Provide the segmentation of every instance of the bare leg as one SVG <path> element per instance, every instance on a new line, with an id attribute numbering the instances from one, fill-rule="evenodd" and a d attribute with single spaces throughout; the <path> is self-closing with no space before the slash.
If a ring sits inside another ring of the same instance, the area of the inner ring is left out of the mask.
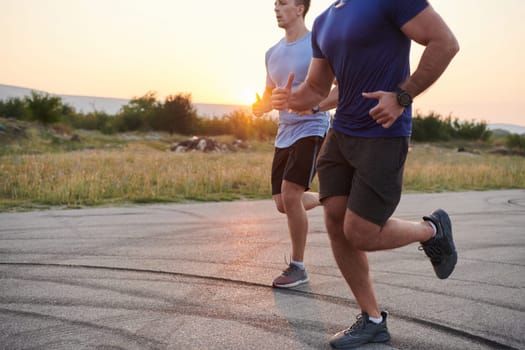
<path id="1" fill-rule="evenodd" d="M 361 309 L 373 317 L 380 317 L 380 312 L 371 281 L 366 251 L 392 249 L 416 242 L 424 241 L 432 237 L 433 231 L 427 222 L 416 223 L 392 218 L 387 221 L 383 227 L 365 220 L 346 208 L 347 197 L 343 196 L 326 198 L 323 203 L 325 211 L 325 220 L 335 258 L 340 270 L 351 289 L 357 302 Z"/>
<path id="2" fill-rule="evenodd" d="M 334 257 L 340 270 L 348 285 L 349 285 L 360 308 L 372 317 L 380 318 L 380 312 L 370 278 L 368 260 L 365 252 L 359 250 L 348 241 L 344 233 L 344 229 L 347 197 L 343 196 L 329 197 L 323 201 L 325 216 L 325 221 L 331 244 Z"/>
<path id="3" fill-rule="evenodd" d="M 322 204 L 319 201 L 319 194 L 316 192 L 312 192 L 308 191 L 310 192 L 303 192 L 303 195 L 302 200 L 303 206 L 307 211 L 320 205 Z"/>
<path id="4" fill-rule="evenodd" d="M 284 180 L 282 184 L 282 198 L 285 211 L 287 218 L 288 226 L 292 244 L 292 259 L 299 262 L 304 261 L 304 253 L 306 245 L 306 239 L 308 228 L 308 222 L 305 208 L 303 204 L 304 191 L 304 187 Z"/>
<path id="5" fill-rule="evenodd" d="M 388 219 L 386 223 L 382 226 L 377 225 L 366 220 L 360 217 L 348 209 L 345 214 L 344 225 L 344 232 L 346 237 L 354 246 L 363 251 L 372 251 L 393 249 L 407 245 L 416 242 L 422 242 L 431 238 L 434 232 L 430 225 L 425 221 L 417 222 L 413 222 L 392 218 Z"/>
<path id="6" fill-rule="evenodd" d="M 318 194 L 314 192 L 305 192 L 303 186 L 284 180 L 282 181 L 281 194 L 273 196 L 279 211 L 286 214 L 290 236 L 292 244 L 292 260 L 300 262 L 304 261 L 304 253 L 306 245 L 308 226 L 306 211 L 320 205 L 318 198 Z"/>

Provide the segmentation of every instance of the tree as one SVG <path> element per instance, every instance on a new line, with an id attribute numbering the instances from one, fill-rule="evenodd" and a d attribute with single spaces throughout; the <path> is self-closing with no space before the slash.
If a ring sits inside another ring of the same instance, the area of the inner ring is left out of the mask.
<path id="1" fill-rule="evenodd" d="M 106 134 L 110 134 L 114 131 L 112 127 L 114 118 L 105 112 L 101 111 L 96 111 L 86 114 L 78 113 L 68 119 L 73 127 L 78 129 L 93 130 L 98 130 Z"/>
<path id="2" fill-rule="evenodd" d="M 447 127 L 447 123 L 442 121 L 442 117 L 438 114 L 432 113 L 427 116 L 422 116 L 418 113 L 417 115 L 413 117 L 412 124 L 412 139 L 416 141 L 434 141 L 447 140 L 451 137 L 449 128 Z"/>
<path id="3" fill-rule="evenodd" d="M 507 135 L 506 139 L 505 140 L 507 147 L 514 149 L 524 150 L 525 152 L 525 134 L 521 135 L 512 133 L 512 134 Z"/>
<path id="4" fill-rule="evenodd" d="M 237 110 L 225 116 L 226 120 L 227 120 L 230 126 L 230 132 L 237 138 L 243 140 L 247 140 L 251 134 L 253 130 L 252 123 L 253 122 L 251 114 L 245 113 L 241 110 Z"/>
<path id="5" fill-rule="evenodd" d="M 176 132 L 181 134 L 188 135 L 194 132 L 198 123 L 197 113 L 191 102 L 191 94 L 181 94 L 167 96 L 162 106 L 162 110 L 153 122 L 152 125 L 154 129 L 166 131 L 172 134 Z"/>
<path id="6" fill-rule="evenodd" d="M 56 96 L 50 96 L 49 94 L 45 93 L 42 94 L 31 90 L 31 96 L 24 99 L 25 102 L 30 113 L 31 119 L 40 121 L 45 124 L 53 123 L 59 121 L 62 115 L 62 110 L 63 106 L 61 98 Z"/>
<path id="7" fill-rule="evenodd" d="M 466 121 L 460 122 L 457 118 L 453 124 L 457 136 L 462 139 L 469 140 L 479 140 L 486 141 L 490 139 L 492 132 L 488 130 L 487 123 L 483 121 L 478 123 L 474 121 Z"/>
<path id="8" fill-rule="evenodd" d="M 27 118 L 27 111 L 26 106 L 23 100 L 19 98 L 8 98 L 5 102 L 0 100 L 0 116 L 9 118 L 22 119 Z"/>
<path id="9" fill-rule="evenodd" d="M 157 100 L 155 92 L 149 92 L 141 97 L 135 97 L 127 104 L 122 107 L 115 120 L 115 126 L 118 131 L 127 131 L 146 130 L 150 128 L 150 122 L 154 117 L 154 115 L 160 111 L 161 107 Z"/>

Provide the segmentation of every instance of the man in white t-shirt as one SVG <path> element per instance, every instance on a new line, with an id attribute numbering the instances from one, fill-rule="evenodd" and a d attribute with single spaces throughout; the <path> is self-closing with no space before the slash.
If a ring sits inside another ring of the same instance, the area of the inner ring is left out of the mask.
<path id="1" fill-rule="evenodd" d="M 291 262 L 281 275 L 274 279 L 273 286 L 279 288 L 290 288 L 306 283 L 309 279 L 304 266 L 304 256 L 308 226 L 306 211 L 319 205 L 318 193 L 308 191 L 314 176 L 318 152 L 329 127 L 330 117 L 328 110 L 337 106 L 337 88 L 336 87 L 327 99 L 303 112 L 279 111 L 279 122 L 275 145 L 271 179 L 272 187 L 272 196 L 276 204 L 278 211 L 286 214 L 292 246 Z M 258 97 L 252 108 L 253 114 L 259 117 L 272 110 L 271 99 L 272 91 L 275 87 L 289 85 L 296 87 L 307 78 L 308 68 L 312 57 L 311 34 L 305 24 L 304 19 L 310 4 L 310 0 L 276 0 L 274 5 L 278 26 L 285 30 L 285 36 L 265 53 L 265 61 L 267 74 L 265 90 L 262 99 Z M 293 82 L 288 80 L 290 71 L 294 73 Z"/>

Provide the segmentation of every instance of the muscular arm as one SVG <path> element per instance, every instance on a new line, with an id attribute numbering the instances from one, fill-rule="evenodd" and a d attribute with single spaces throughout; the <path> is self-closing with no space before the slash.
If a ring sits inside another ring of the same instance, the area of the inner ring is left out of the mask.
<path id="1" fill-rule="evenodd" d="M 334 75 L 327 61 L 323 59 L 313 58 L 311 61 L 308 73 L 305 82 L 299 86 L 299 88 L 291 94 L 289 104 L 290 104 L 290 108 L 298 110 L 305 109 L 318 104 L 325 99 L 329 95 L 334 79 Z"/>
<path id="2" fill-rule="evenodd" d="M 459 50 L 459 45 L 454 35 L 438 13 L 429 5 L 426 9 L 400 28 L 409 38 L 426 47 L 425 48 L 417 68 L 407 81 L 402 83 L 401 87 L 409 92 L 414 97 L 420 94 L 433 84 L 443 73 L 455 55 Z"/>
<path id="3" fill-rule="evenodd" d="M 459 49 L 459 45 L 455 37 L 444 21 L 430 5 L 415 17 L 402 26 L 401 29 L 409 38 L 425 46 L 425 48 L 417 68 L 413 74 L 405 81 L 400 83 L 400 87 L 407 91 L 414 97 L 420 94 L 433 84 L 442 74 Z M 364 98 L 378 99 L 378 104 L 370 110 L 370 116 L 385 128 L 389 128 L 403 112 L 403 108 L 397 103 L 396 94 L 393 92 L 377 91 L 363 93 Z"/>
<path id="4" fill-rule="evenodd" d="M 319 103 L 320 111 L 327 111 L 337 107 L 338 101 L 338 88 L 337 83 L 330 91 L 327 97 Z"/>
<path id="5" fill-rule="evenodd" d="M 338 101 L 338 87 L 336 83 L 335 85 L 330 91 L 327 97 L 318 104 L 320 113 L 321 112 L 325 112 L 337 107 Z M 292 111 L 294 112 L 298 115 L 302 116 L 311 115 L 313 111 L 313 107 L 316 105 L 314 105 L 308 109 L 300 111 L 294 110 Z"/>

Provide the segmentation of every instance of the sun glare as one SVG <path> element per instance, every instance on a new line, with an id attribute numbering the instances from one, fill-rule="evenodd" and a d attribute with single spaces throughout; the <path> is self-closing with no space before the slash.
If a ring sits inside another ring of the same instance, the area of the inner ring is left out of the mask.
<path id="1" fill-rule="evenodd" d="M 249 106 L 253 104 L 256 100 L 256 93 L 258 93 L 258 92 L 248 88 L 239 92 L 239 96 L 238 101 L 239 99 L 239 104 L 243 105 L 247 105 Z"/>

